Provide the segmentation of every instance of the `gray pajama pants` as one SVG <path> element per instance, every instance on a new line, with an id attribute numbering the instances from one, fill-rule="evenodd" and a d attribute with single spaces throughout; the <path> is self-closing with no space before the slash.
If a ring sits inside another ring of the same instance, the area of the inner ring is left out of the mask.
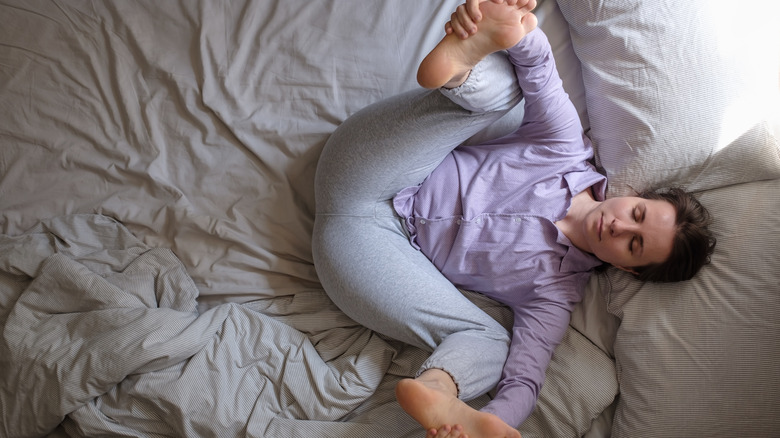
<path id="1" fill-rule="evenodd" d="M 466 298 L 424 255 L 410 244 L 402 221 L 392 208 L 392 198 L 400 189 L 420 184 L 453 149 L 497 120 L 521 101 L 521 94 L 512 66 L 502 52 L 488 57 L 473 69 L 466 83 L 454 90 L 414 91 L 376 103 L 354 114 L 335 131 L 326 144 L 318 165 L 315 182 L 316 216 L 313 237 L 313 253 L 316 270 L 329 297 L 351 318 L 372 330 L 432 352 L 420 371 L 432 368 L 444 369 L 454 378 L 462 400 L 472 399 L 492 389 L 498 381 L 508 352 L 510 336 L 501 325 Z"/>

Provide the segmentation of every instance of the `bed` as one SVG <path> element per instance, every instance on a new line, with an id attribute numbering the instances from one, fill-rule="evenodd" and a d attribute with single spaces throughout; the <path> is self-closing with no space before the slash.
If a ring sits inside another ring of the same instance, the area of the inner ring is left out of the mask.
<path id="1" fill-rule="evenodd" d="M 459 1 L 261 1 L 54 1 L 4 0 L 0 2 L 0 332 L 0 436 L 420 437 L 425 435 L 394 401 L 394 383 L 415 372 L 426 353 L 365 329 L 344 316 L 324 294 L 312 264 L 310 242 L 314 208 L 313 183 L 319 152 L 331 132 L 352 113 L 379 99 L 414 88 L 416 66 L 443 34 L 443 25 Z M 718 245 L 711 263 L 693 280 L 669 285 L 641 284 L 614 268 L 594 275 L 549 368 L 536 410 L 519 428 L 524 437 L 768 437 L 780 434 L 780 145 L 780 8 L 770 0 L 734 6 L 724 1 L 542 0 L 535 12 L 553 47 L 560 74 L 597 152 L 596 163 L 610 178 L 608 197 L 648 188 L 682 186 L 696 193 L 713 214 Z M 502 322 L 509 323 L 507 309 L 476 294 L 463 292 Z M 511 113 L 481 136 L 499 136 L 521 115 Z M 488 394 L 471 402 L 476 408 L 490 400 Z"/>

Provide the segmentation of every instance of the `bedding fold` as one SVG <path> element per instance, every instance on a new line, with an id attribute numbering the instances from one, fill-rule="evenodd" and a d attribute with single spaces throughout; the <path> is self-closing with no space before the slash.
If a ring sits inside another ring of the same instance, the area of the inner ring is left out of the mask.
<path id="1" fill-rule="evenodd" d="M 4 418 L 16 419 L 3 425 L 3 436 L 39 436 L 50 432 L 61 423 L 68 433 L 82 436 L 111 435 L 142 435 L 197 436 L 206 430 L 219 430 L 223 436 L 245 436 L 250 429 L 260 436 L 276 418 L 334 421 L 346 415 L 373 393 L 389 367 L 396 350 L 369 331 L 337 319 L 333 331 L 323 326 L 318 340 L 331 354 L 326 363 L 308 337 L 302 332 L 274 318 L 238 304 L 223 304 L 198 315 L 196 308 L 197 288 L 176 256 L 166 248 L 148 248 L 130 236 L 121 224 L 102 216 L 76 215 L 49 219 L 21 237 L 0 236 L 0 246 L 14 249 L 1 256 L 3 297 L 18 297 L 4 313 L 0 398 Z M 303 314 L 321 299 L 303 294 L 296 302 L 255 304 L 256 308 Z"/>

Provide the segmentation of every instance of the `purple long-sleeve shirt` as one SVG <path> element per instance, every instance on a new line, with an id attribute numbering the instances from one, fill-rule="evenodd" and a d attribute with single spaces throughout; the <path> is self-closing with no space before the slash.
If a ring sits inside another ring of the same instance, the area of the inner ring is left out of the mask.
<path id="1" fill-rule="evenodd" d="M 402 190 L 394 199 L 395 210 L 406 220 L 412 244 L 420 248 L 449 280 L 459 287 L 479 292 L 509 306 L 515 313 L 511 347 L 495 397 L 483 410 L 497 415 L 509 424 L 517 427 L 533 411 L 551 355 L 565 333 L 573 306 L 581 300 L 590 271 L 601 263 L 597 258 L 576 248 L 554 223 L 566 215 L 573 196 L 593 186 L 596 199 L 604 200 L 607 180 L 588 162 L 593 156 L 592 144 L 584 135 L 577 112 L 563 89 L 546 36 L 538 29 L 528 34 L 509 54 L 525 99 L 525 117 L 516 133 L 484 145 L 459 147 L 450 154 L 421 185 Z"/>

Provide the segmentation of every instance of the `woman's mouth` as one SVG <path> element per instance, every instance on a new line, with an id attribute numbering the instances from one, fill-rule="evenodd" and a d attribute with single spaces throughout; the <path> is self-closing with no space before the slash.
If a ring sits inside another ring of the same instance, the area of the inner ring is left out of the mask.
<path id="1" fill-rule="evenodd" d="M 600 241 L 602 240 L 603 222 L 603 213 L 600 217 L 598 224 L 598 240 Z"/>

